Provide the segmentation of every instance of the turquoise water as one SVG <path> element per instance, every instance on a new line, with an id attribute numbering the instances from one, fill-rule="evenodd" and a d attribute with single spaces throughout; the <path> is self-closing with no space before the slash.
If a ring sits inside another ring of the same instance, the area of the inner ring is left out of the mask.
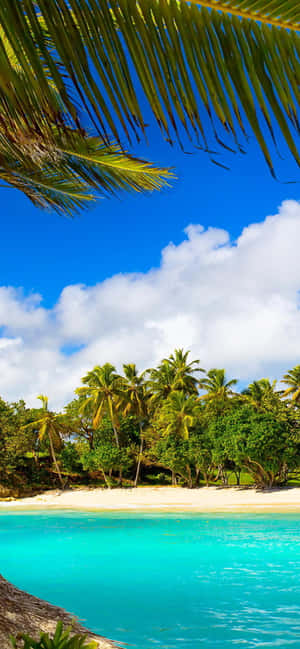
<path id="1" fill-rule="evenodd" d="M 137 649 L 198 649 L 276 647 L 288 649 L 300 646 L 300 562 L 299 549 L 300 515 L 254 515 L 108 514 L 51 512 L 53 513 L 0 514 L 1 573 L 20 587 L 76 613 L 93 630 Z"/>

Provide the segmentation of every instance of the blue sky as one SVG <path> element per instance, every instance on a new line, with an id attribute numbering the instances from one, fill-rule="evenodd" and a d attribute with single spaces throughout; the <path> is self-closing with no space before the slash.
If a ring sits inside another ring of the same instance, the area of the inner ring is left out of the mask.
<path id="1" fill-rule="evenodd" d="M 249 223 L 263 220 L 267 214 L 274 213 L 283 200 L 289 198 L 300 199 L 300 184 L 287 185 L 282 181 L 300 179 L 299 171 L 289 155 L 285 152 L 285 160 L 275 160 L 280 182 L 272 178 L 256 144 L 250 141 L 247 155 L 232 155 L 224 151 L 219 160 L 230 166 L 229 172 L 211 163 L 207 155 L 190 147 L 191 155 L 181 152 L 178 146 L 172 147 L 163 142 L 155 127 L 151 132 L 151 145 L 136 145 L 135 153 L 161 164 L 174 167 L 178 178 L 171 189 L 145 196 L 123 194 L 118 198 L 100 200 L 91 210 L 72 220 L 39 210 L 17 191 L 1 188 L 2 228 L 2 241 L 0 261 L 1 285 L 23 286 L 25 293 L 38 292 L 43 295 L 43 304 L 49 308 L 55 303 L 63 287 L 68 284 L 78 283 L 93 284 L 120 272 L 144 271 L 159 265 L 161 250 L 171 241 L 178 244 L 184 237 L 183 230 L 190 222 L 227 229 L 233 239 L 239 235 L 243 227 Z"/>

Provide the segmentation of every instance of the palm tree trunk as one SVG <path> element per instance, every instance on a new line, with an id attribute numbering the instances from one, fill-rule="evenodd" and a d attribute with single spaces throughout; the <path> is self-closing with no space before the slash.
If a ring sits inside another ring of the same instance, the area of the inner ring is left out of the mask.
<path id="1" fill-rule="evenodd" d="M 237 470 L 235 470 L 234 473 L 236 478 L 236 482 L 237 486 L 240 486 L 240 477 L 241 471 Z"/>
<path id="2" fill-rule="evenodd" d="M 90 450 L 94 450 L 94 437 L 93 432 L 90 432 L 90 430 L 87 434 L 88 438 L 88 442 Z"/>
<path id="3" fill-rule="evenodd" d="M 144 444 L 144 440 L 142 432 L 142 428 L 141 423 L 139 424 L 140 430 L 140 444 L 138 460 L 135 478 L 134 485 L 136 488 L 139 480 L 140 470 L 141 465 L 142 455 Z"/>
<path id="4" fill-rule="evenodd" d="M 189 465 L 186 465 L 187 474 L 187 478 L 188 488 L 193 488 L 193 482 L 192 478 L 191 469 Z"/>
<path id="5" fill-rule="evenodd" d="M 120 444 L 119 439 L 118 432 L 113 420 L 113 415 L 111 419 L 111 420 L 114 433 L 116 442 L 117 448 L 120 449 Z M 120 468 L 119 473 L 119 479 L 118 481 L 120 486 L 122 486 L 122 468 Z"/>
<path id="6" fill-rule="evenodd" d="M 120 448 L 120 444 L 117 430 L 113 422 L 112 425 L 115 437 L 117 447 Z"/>
<path id="7" fill-rule="evenodd" d="M 50 444 L 50 448 L 52 457 L 61 485 L 62 489 L 64 488 L 64 483 L 62 477 L 57 461 L 54 449 L 51 433 L 48 433 L 49 440 Z"/>
<path id="8" fill-rule="evenodd" d="M 103 469 L 102 468 L 102 472 L 104 479 L 105 483 L 107 487 L 107 488 L 111 489 L 111 485 Z"/>
<path id="9" fill-rule="evenodd" d="M 35 449 L 33 449 L 33 453 L 34 461 L 36 465 L 37 468 L 39 468 L 39 461 L 38 454 Z"/>
<path id="10" fill-rule="evenodd" d="M 119 448 L 120 446 L 118 433 L 117 429 L 115 425 L 113 409 L 113 405 L 111 400 L 109 397 L 108 401 L 110 417 L 113 430 L 116 442 L 117 447 Z"/>
<path id="11" fill-rule="evenodd" d="M 117 428 L 114 421 L 113 405 L 111 400 L 109 397 L 108 402 L 110 415 L 111 421 L 112 426 L 116 442 L 117 448 L 120 448 L 120 444 L 119 439 Z M 119 484 L 121 487 L 122 483 L 122 469 L 120 469 L 119 474 Z"/>
<path id="12" fill-rule="evenodd" d="M 217 466 L 219 467 L 218 468 L 216 477 L 214 479 L 215 483 L 216 482 L 220 479 L 218 478 L 222 478 L 222 472 L 223 468 L 221 464 Z"/>

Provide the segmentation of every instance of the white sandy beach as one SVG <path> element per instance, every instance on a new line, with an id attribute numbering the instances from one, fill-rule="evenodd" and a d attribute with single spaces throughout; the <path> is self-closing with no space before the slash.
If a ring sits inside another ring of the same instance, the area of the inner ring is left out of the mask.
<path id="1" fill-rule="evenodd" d="M 44 509 L 95 510 L 101 511 L 112 510 L 130 511 L 135 510 L 145 511 L 153 510 L 207 512 L 246 511 L 279 511 L 300 512 L 300 488 L 275 489 L 268 491 L 258 491 L 254 489 L 206 487 L 193 490 L 177 487 L 141 487 L 136 489 L 80 489 L 61 491 L 49 491 L 37 496 L 10 501 L 0 501 L 0 510 L 29 510 Z"/>

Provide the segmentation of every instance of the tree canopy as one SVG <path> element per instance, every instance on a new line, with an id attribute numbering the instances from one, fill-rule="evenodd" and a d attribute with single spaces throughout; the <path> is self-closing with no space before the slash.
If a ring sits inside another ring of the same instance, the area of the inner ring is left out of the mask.
<path id="1" fill-rule="evenodd" d="M 97 365 L 82 378 L 83 385 L 75 389 L 76 397 L 60 412 L 49 411 L 47 398 L 41 395 L 42 408 L 27 408 L 24 402 L 10 404 L 0 399 L 0 495 L 5 496 L 34 492 L 57 484 L 62 487 L 74 484 L 103 484 L 107 487 L 123 484 L 136 486 L 141 482 L 151 484 L 181 484 L 193 487 L 208 484 L 244 483 L 265 487 L 285 484 L 300 477 L 300 401 L 294 398 L 295 390 L 282 391 L 279 383 L 265 378 L 251 382 L 248 388 L 238 391 L 237 379 L 228 378 L 224 369 L 213 368 L 205 372 L 198 360 L 191 360 L 189 351 L 176 350 L 154 367 L 140 373 L 134 363 L 126 363 L 120 372 L 111 364 Z M 283 384 L 294 382 L 298 370 L 297 366 L 287 372 L 282 379 Z"/>

